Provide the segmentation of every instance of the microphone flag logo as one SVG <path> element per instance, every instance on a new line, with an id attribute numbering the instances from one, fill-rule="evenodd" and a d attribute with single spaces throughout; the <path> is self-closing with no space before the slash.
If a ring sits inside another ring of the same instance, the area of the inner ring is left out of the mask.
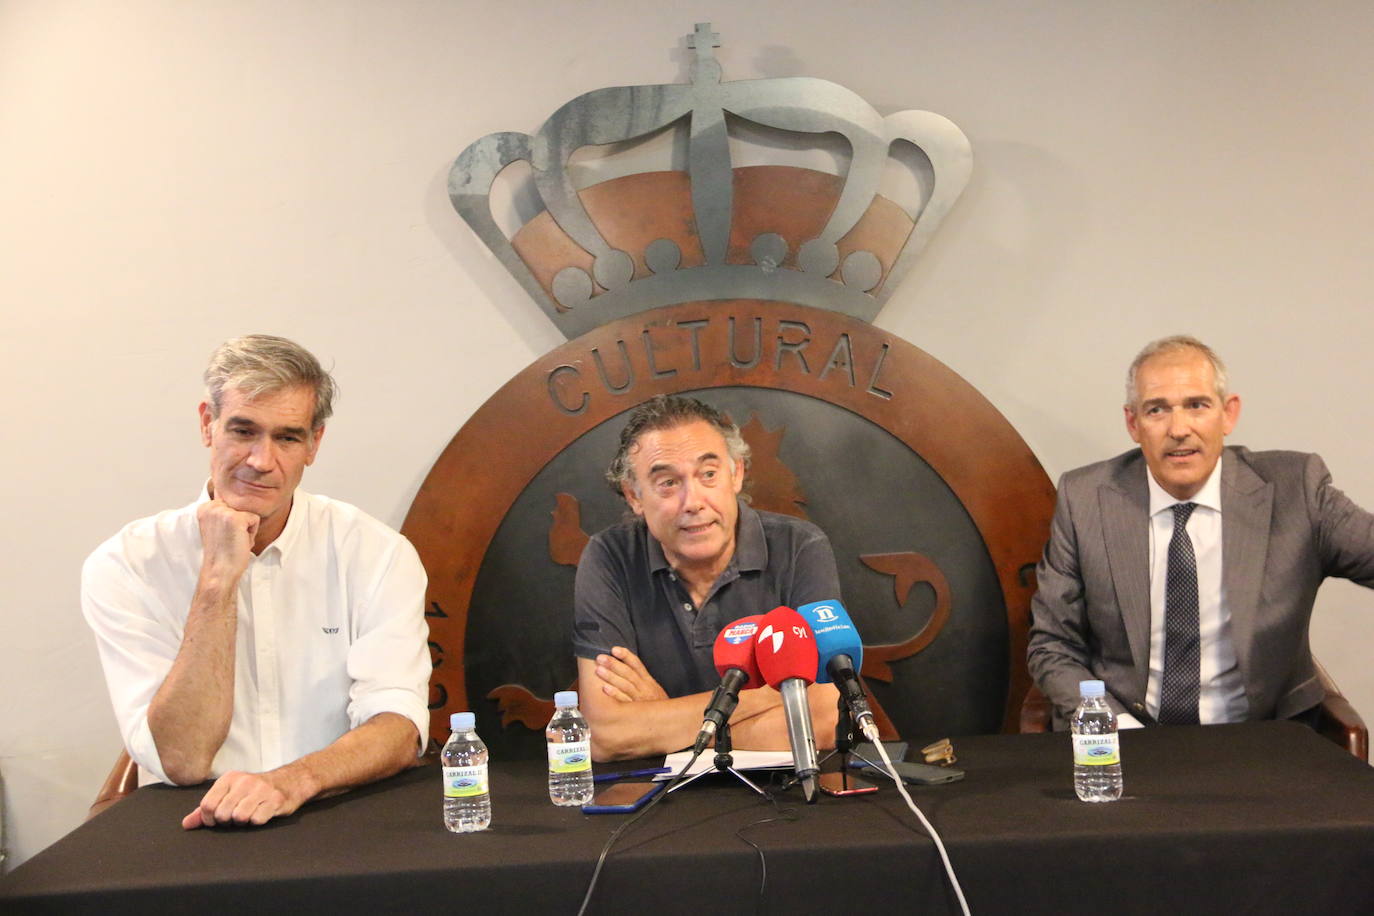
<path id="1" fill-rule="evenodd" d="M 754 636 L 758 629 L 757 623 L 753 621 L 731 624 L 722 634 L 722 638 L 732 645 L 737 645 L 750 639 Z"/>
<path id="2" fill-rule="evenodd" d="M 814 608 L 817 622 L 824 623 L 834 622 L 838 619 L 832 607 L 827 605 L 824 605 Z"/>

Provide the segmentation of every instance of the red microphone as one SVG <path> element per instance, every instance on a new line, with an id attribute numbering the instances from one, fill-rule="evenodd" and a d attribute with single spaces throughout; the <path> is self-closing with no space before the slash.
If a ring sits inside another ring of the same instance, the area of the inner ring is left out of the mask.
<path id="1" fill-rule="evenodd" d="M 766 683 L 778 689 L 782 695 L 784 713 L 797 776 L 807 803 L 815 803 L 817 795 L 819 771 L 806 688 L 815 679 L 819 657 L 815 637 L 805 620 L 793 609 L 784 606 L 773 609 L 761 619 L 755 649 L 758 667 Z"/>
<path id="2" fill-rule="evenodd" d="M 724 627 L 716 638 L 713 650 L 713 658 L 716 671 L 724 678 L 732 668 L 742 672 L 749 687 L 758 687 L 764 683 L 755 654 L 754 639 L 764 615 L 752 615 L 740 619 Z"/>
<path id="3" fill-rule="evenodd" d="M 705 718 L 693 748 L 694 753 L 700 753 L 715 734 L 729 719 L 737 704 L 739 690 L 745 687 L 760 687 L 763 679 L 755 659 L 754 639 L 762 615 L 751 615 L 728 624 L 717 636 L 713 650 L 713 661 L 721 680 L 704 712 Z"/>

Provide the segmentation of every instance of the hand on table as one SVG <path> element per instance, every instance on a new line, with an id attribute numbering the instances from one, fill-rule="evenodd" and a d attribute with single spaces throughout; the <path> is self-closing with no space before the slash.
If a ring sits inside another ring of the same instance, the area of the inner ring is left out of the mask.
<path id="1" fill-rule="evenodd" d="M 182 819 L 183 828 L 189 830 L 201 827 L 263 825 L 273 818 L 294 813 L 307 798 L 295 780 L 281 769 L 262 773 L 228 772 L 218 778 L 196 808 Z"/>

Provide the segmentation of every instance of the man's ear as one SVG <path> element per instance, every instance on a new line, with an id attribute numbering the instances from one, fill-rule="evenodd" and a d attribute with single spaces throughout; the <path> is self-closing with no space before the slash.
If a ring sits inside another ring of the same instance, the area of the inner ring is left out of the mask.
<path id="1" fill-rule="evenodd" d="M 312 431 L 308 454 L 305 460 L 305 465 L 308 466 L 312 465 L 317 455 L 320 444 L 325 432 L 325 426 L 321 425 L 320 427 Z"/>
<path id="2" fill-rule="evenodd" d="M 208 448 L 211 444 L 211 426 L 214 420 L 209 403 L 202 401 L 198 407 L 202 444 Z"/>
<path id="3" fill-rule="evenodd" d="M 1223 435 L 1229 435 L 1238 421 L 1241 410 L 1241 401 L 1238 395 L 1230 394 L 1223 405 Z"/>
<path id="4" fill-rule="evenodd" d="M 634 483 L 629 480 L 622 483 L 621 492 L 630 508 L 636 516 L 643 516 L 643 511 L 642 504 L 638 497 Z"/>
<path id="5" fill-rule="evenodd" d="M 738 495 L 741 492 L 745 477 L 745 462 L 742 460 L 733 460 L 734 467 L 733 482 L 733 487 L 734 493 Z"/>
<path id="6" fill-rule="evenodd" d="M 1135 411 L 1132 406 L 1128 405 L 1123 408 L 1126 427 L 1131 438 L 1135 443 L 1140 443 L 1141 439 L 1141 435 L 1138 425 L 1138 418 Z"/>

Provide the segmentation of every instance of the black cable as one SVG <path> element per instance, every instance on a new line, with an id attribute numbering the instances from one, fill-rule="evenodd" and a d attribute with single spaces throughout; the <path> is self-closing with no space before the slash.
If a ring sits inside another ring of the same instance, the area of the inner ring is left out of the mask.
<path id="1" fill-rule="evenodd" d="M 766 857 L 762 848 L 757 844 L 744 835 L 744 831 L 760 825 L 781 821 L 794 822 L 800 819 L 795 808 L 784 809 L 779 806 L 776 795 L 771 792 L 764 792 L 764 796 L 773 806 L 776 813 L 775 817 L 764 818 L 741 827 L 735 832 L 735 836 L 752 847 L 757 853 L 761 868 L 761 877 L 756 899 L 755 913 L 762 913 L 767 881 L 767 868 Z"/>
<path id="2" fill-rule="evenodd" d="M 658 803 L 668 795 L 685 776 L 702 752 L 697 750 L 687 763 L 669 783 L 665 789 L 660 792 L 643 808 L 619 826 L 608 838 L 599 856 L 592 876 L 577 915 L 584 916 L 609 852 L 613 844 L 624 831 L 648 813 Z"/>

